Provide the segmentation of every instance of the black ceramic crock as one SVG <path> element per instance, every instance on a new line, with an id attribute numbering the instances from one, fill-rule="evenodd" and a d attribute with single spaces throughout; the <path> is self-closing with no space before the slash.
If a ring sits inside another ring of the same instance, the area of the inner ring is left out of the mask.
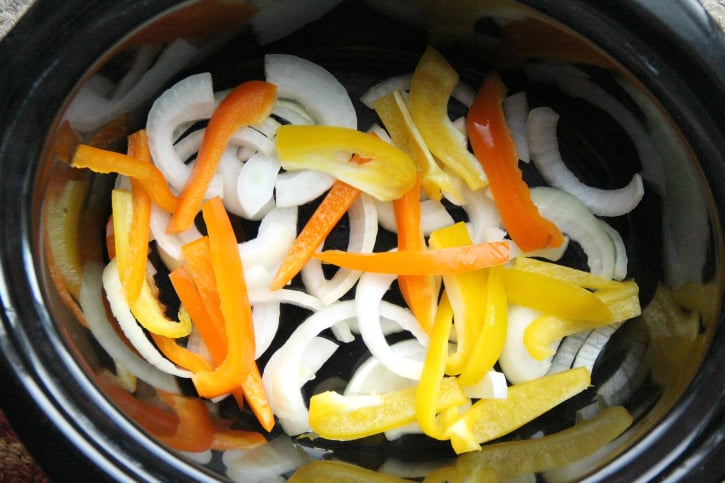
<path id="1" fill-rule="evenodd" d="M 118 411 L 88 378 L 82 356 L 58 321 L 59 309 L 43 280 L 40 216 L 47 156 L 60 115 L 88 73 L 112 59 L 127 36 L 180 4 L 172 0 L 68 1 L 37 0 L 0 47 L 0 299 L 3 305 L 0 333 L 0 403 L 25 444 L 55 481 L 137 480 L 188 481 L 214 480 L 217 475 L 176 455 L 143 433 Z M 719 308 L 723 290 L 723 227 L 725 223 L 725 40 L 721 30 L 695 0 L 613 0 L 604 2 L 541 0 L 520 0 L 526 6 L 582 35 L 609 55 L 658 100 L 686 140 L 705 190 L 713 233 L 711 262 L 716 285 L 717 327 L 693 379 L 672 407 L 627 447 L 626 451 L 588 478 L 607 481 L 661 480 L 720 481 L 725 474 L 722 419 L 725 381 L 725 316 Z M 403 29 L 397 47 L 415 44 Z M 363 24 L 349 30 L 364 31 L 372 26 Z M 448 2 L 452 13 L 459 2 Z"/>

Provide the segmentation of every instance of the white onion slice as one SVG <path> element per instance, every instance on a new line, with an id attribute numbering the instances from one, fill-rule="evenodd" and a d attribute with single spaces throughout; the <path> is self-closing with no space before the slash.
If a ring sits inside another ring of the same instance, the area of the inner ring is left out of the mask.
<path id="1" fill-rule="evenodd" d="M 217 169 L 217 173 L 223 181 L 223 195 L 222 200 L 226 210 L 238 216 L 244 216 L 245 212 L 241 205 L 237 189 L 237 181 L 242 167 L 242 163 L 237 156 L 237 148 L 234 146 L 228 146 L 223 153 L 220 159 Z"/>
<path id="2" fill-rule="evenodd" d="M 146 361 L 129 348 L 119 337 L 107 317 L 106 309 L 103 302 L 104 298 L 102 286 L 103 267 L 95 262 L 84 263 L 80 293 L 80 304 L 91 332 L 104 351 L 115 361 L 123 366 L 138 378 L 159 389 L 173 393 L 179 393 L 179 388 L 174 376 L 164 372 L 153 366 Z"/>
<path id="3" fill-rule="evenodd" d="M 614 333 L 623 323 L 617 323 L 610 325 L 599 327 L 589 332 L 584 339 L 584 341 L 577 354 L 572 364 L 572 367 L 586 367 L 591 373 L 598 357 L 601 352 L 610 338 Z"/>
<path id="4" fill-rule="evenodd" d="M 272 204 L 275 184 L 281 166 L 278 158 L 259 152 L 246 161 L 242 166 L 238 175 L 236 189 L 237 196 L 244 217 L 251 219 L 259 219 L 260 212 L 264 213 L 264 208 Z"/>
<path id="5" fill-rule="evenodd" d="M 607 216 L 611 217 L 624 215 L 637 206 L 644 194 L 644 189 L 641 176 L 636 172 L 627 185 L 616 189 L 602 189 L 583 184 L 561 159 L 556 131 L 559 115 L 550 108 L 546 107 L 538 107 L 530 111 L 527 121 L 527 130 L 531 157 L 535 165 L 550 186 L 561 189 L 574 195 L 596 215 Z"/>
<path id="6" fill-rule="evenodd" d="M 276 302 L 261 303 L 252 304 L 252 317 L 254 329 L 255 349 L 255 360 L 262 356 L 270 346 L 277 332 L 280 319 L 280 304 Z"/>
<path id="7" fill-rule="evenodd" d="M 266 80 L 276 85 L 278 98 L 293 100 L 303 106 L 306 112 L 310 113 L 315 120 L 317 124 L 346 127 L 352 129 L 357 129 L 357 114 L 347 91 L 343 85 L 328 71 L 321 66 L 310 61 L 296 56 L 285 54 L 266 54 L 265 59 L 265 70 Z"/>
<path id="8" fill-rule="evenodd" d="M 146 361 L 163 372 L 182 378 L 190 378 L 192 374 L 190 371 L 178 368 L 161 354 L 150 341 L 134 317 L 126 300 L 115 259 L 112 259 L 103 271 L 102 282 L 111 310 L 127 339 Z"/>
<path id="9" fill-rule="evenodd" d="M 628 257 L 623 240 L 619 232 L 603 220 L 599 220 L 602 226 L 609 236 L 615 251 L 615 260 L 612 278 L 616 280 L 622 280 L 627 276 L 628 261 Z"/>
<path id="10" fill-rule="evenodd" d="M 115 119 L 121 115 L 132 111 L 148 99 L 169 79 L 187 65 L 197 54 L 198 50 L 186 41 L 178 40 L 168 46 L 158 57 L 154 64 L 140 76 L 133 87 L 127 88 L 123 79 L 117 88 L 118 95 L 110 99 L 103 97 L 97 90 L 85 88 L 80 91 L 69 108 L 66 116 L 74 129 L 83 132 L 89 132 Z M 141 64 L 146 62 L 146 54 L 151 52 L 142 51 Z M 127 81 L 131 81 L 134 73 L 129 71 Z"/>
<path id="11" fill-rule="evenodd" d="M 660 195 L 664 195 L 666 189 L 665 182 L 666 167 L 654 143 L 644 127 L 631 111 L 612 95 L 590 80 L 587 74 L 571 65 L 567 65 L 544 63 L 532 63 L 523 66 L 527 75 L 533 82 L 543 82 L 557 85 L 561 91 L 573 97 L 582 99 L 599 108 L 615 119 L 628 135 L 634 144 L 642 164 L 642 176 L 649 181 Z"/>
<path id="12" fill-rule="evenodd" d="M 244 482 L 261 482 L 270 483 L 287 481 L 283 476 L 293 471 L 307 462 L 308 458 L 303 457 L 304 453 L 300 452 L 288 436 L 281 435 L 265 444 L 261 444 L 250 449 L 230 449 L 222 452 L 222 461 L 226 467 L 226 474 L 231 481 Z"/>
<path id="13" fill-rule="evenodd" d="M 453 218 L 440 201 L 430 200 L 422 200 L 420 217 L 421 229 L 423 235 L 428 236 L 431 232 L 454 224 Z M 397 233 L 397 226 L 392 202 L 384 202 L 375 200 L 380 226 L 393 233 Z"/>
<path id="14" fill-rule="evenodd" d="M 337 270 L 331 279 L 327 280 L 324 275 L 321 262 L 312 258 L 302 269 L 301 274 L 303 283 L 307 291 L 318 298 L 326 305 L 330 304 L 339 299 L 351 289 L 360 277 L 360 272 L 342 268 Z M 358 253 L 369 253 L 373 251 L 377 235 L 378 226 L 377 211 L 374 201 L 367 194 L 361 194 L 348 211 L 348 215 L 350 230 L 347 251 Z"/>
<path id="15" fill-rule="evenodd" d="M 272 356 L 265 367 L 263 375 L 263 382 L 274 413 L 278 418 L 285 432 L 290 435 L 296 435 L 309 431 L 308 411 L 300 390 L 301 386 L 298 376 L 299 367 L 310 343 L 321 332 L 340 322 L 355 316 L 356 309 L 354 301 L 347 301 L 334 304 L 314 313 L 296 328 L 287 340 Z"/>
<path id="16" fill-rule="evenodd" d="M 273 208 L 264 218 L 260 224 L 257 237 L 247 241 L 239 243 L 239 249 L 245 268 L 249 268 L 260 265 L 270 272 L 274 272 L 286 255 L 297 234 L 297 208 Z"/>
<path id="17" fill-rule="evenodd" d="M 526 91 L 522 91 L 506 97 L 503 102 L 503 106 L 506 122 L 515 145 L 519 161 L 530 163 L 530 157 L 528 140 L 526 124 L 529 111 L 527 96 Z"/>
<path id="18" fill-rule="evenodd" d="M 149 147 L 154 164 L 160 169 L 168 183 L 178 192 L 182 190 L 191 172 L 191 167 L 185 164 L 174 149 L 174 133 L 177 126 L 186 123 L 210 118 L 214 110 L 214 94 L 211 73 L 202 73 L 190 76 L 180 81 L 161 94 L 154 102 L 149 112 L 146 127 L 148 137 Z M 223 194 L 222 181 L 217 175 L 212 181 L 206 194 L 207 198 Z"/>
<path id="19" fill-rule="evenodd" d="M 514 385 L 544 376 L 548 371 L 552 362 L 552 357 L 539 361 L 531 356 L 524 344 L 524 331 L 541 313 L 525 306 L 509 304 L 507 333 L 499 362 L 502 370 L 508 380 Z"/>
<path id="20" fill-rule="evenodd" d="M 361 395 L 388 392 L 401 389 L 415 385 L 415 381 L 402 377 L 386 368 L 376 357 L 371 356 L 360 365 L 351 378 L 344 391 L 344 395 Z M 416 358 L 422 362 L 425 358 L 426 350 L 416 339 L 406 339 L 390 346 L 391 350 L 400 356 Z"/>
<path id="21" fill-rule="evenodd" d="M 290 207 L 299 206 L 309 202 L 319 197 L 331 188 L 335 181 L 335 178 L 325 173 L 309 170 L 303 170 L 292 172 L 283 172 L 278 175 L 275 187 L 275 193 L 276 205 L 279 207 Z"/>
<path id="22" fill-rule="evenodd" d="M 611 279 L 614 277 L 616 251 L 611 238 L 600 222 L 576 197 L 558 189 L 546 187 L 535 187 L 530 190 L 532 200 L 543 216 L 553 222 L 572 239 L 578 242 L 586 255 L 590 271 L 595 274 Z"/>
<path id="23" fill-rule="evenodd" d="M 492 369 L 476 384 L 462 387 L 464 393 L 468 398 L 483 399 L 504 399 L 507 397 L 508 387 L 505 374 Z"/>
<path id="24" fill-rule="evenodd" d="M 494 201 L 491 197 L 487 195 L 487 190 L 478 190 L 472 191 L 463 183 L 458 183 L 457 186 L 464 200 L 463 207 L 467 214 L 469 220 L 467 224 L 471 238 L 473 243 L 483 243 L 490 234 L 491 228 L 498 228 L 502 226 L 501 218 Z"/>
<path id="25" fill-rule="evenodd" d="M 370 352 L 387 368 L 400 376 L 415 380 L 419 380 L 423 365 L 421 361 L 397 355 L 390 348 L 381 329 L 381 321 L 382 298 L 389 288 L 396 276 L 387 274 L 363 273 L 357 285 L 355 300 L 358 324 L 362 338 Z M 410 315 L 416 325 L 418 321 L 411 313 Z M 428 344 L 427 339 L 424 345 Z"/>
<path id="26" fill-rule="evenodd" d="M 201 237 L 202 235 L 194 225 L 183 232 L 175 235 L 166 233 L 166 229 L 171 215 L 154 203 L 151 207 L 150 224 L 150 230 L 157 244 L 157 247 L 161 250 L 177 264 L 183 260 L 181 248 L 185 243 Z"/>
<path id="27" fill-rule="evenodd" d="M 553 357 L 551 366 L 548 371 L 548 374 L 558 373 L 569 369 L 573 367 L 574 361 L 586 338 L 592 330 L 586 330 L 586 331 L 575 333 L 563 338 L 558 347 L 556 352 Z"/>

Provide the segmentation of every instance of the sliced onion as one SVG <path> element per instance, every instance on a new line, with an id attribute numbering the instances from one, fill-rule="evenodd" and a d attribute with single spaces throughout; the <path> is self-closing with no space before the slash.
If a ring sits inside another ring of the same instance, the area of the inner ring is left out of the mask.
<path id="1" fill-rule="evenodd" d="M 260 131 L 264 127 L 257 128 L 249 126 L 245 126 L 234 133 L 230 139 L 229 143 L 236 146 L 241 146 L 250 148 L 256 152 L 262 153 L 268 156 L 274 156 L 276 153 L 276 147 L 274 143 L 270 138 L 274 133 L 273 129 L 270 135 Z M 271 129 L 271 127 L 266 129 Z"/>
<path id="2" fill-rule="evenodd" d="M 615 260 L 612 278 L 616 280 L 622 280 L 627 276 L 628 261 L 628 257 L 624 243 L 620 233 L 603 220 L 599 220 L 602 226 L 609 236 L 615 251 Z"/>
<path id="3" fill-rule="evenodd" d="M 575 360 L 573 362 L 572 367 L 586 367 L 591 373 L 598 357 L 604 348 L 610 338 L 621 325 L 621 323 L 616 323 L 591 330 L 586 336 L 582 345 L 577 353 Z"/>
<path id="4" fill-rule="evenodd" d="M 237 181 L 242 167 L 242 163 L 237 156 L 237 148 L 234 146 L 228 146 L 223 153 L 217 168 L 217 173 L 223 181 L 223 196 L 222 200 L 226 210 L 235 215 L 242 217 L 245 213 L 238 195 L 237 186 Z"/>
<path id="5" fill-rule="evenodd" d="M 527 96 L 526 91 L 522 91 L 509 96 L 504 99 L 503 105 L 506 122 L 516 148 L 518 159 L 526 163 L 530 163 L 528 138 L 526 124 L 529 111 Z"/>
<path id="6" fill-rule="evenodd" d="M 311 342 L 321 332 L 342 321 L 355 317 L 356 309 L 354 301 L 347 301 L 334 304 L 314 313 L 296 328 L 287 340 L 272 356 L 265 367 L 263 375 L 263 382 L 275 415 L 277 416 L 285 432 L 294 436 L 311 430 L 308 419 L 308 410 L 300 391 L 301 387 L 298 375 L 301 362 Z"/>
<path id="7" fill-rule="evenodd" d="M 400 376 L 386 368 L 376 357 L 371 356 L 360 365 L 351 378 L 344 391 L 344 395 L 361 395 L 387 392 L 401 389 L 415 385 L 415 381 Z M 404 357 L 412 357 L 424 362 L 426 350 L 416 339 L 407 339 L 389 346 L 393 352 Z"/>
<path id="8" fill-rule="evenodd" d="M 486 190 L 480 190 L 472 191 L 463 183 L 459 183 L 458 188 L 464 200 L 464 208 L 468 217 L 468 226 L 471 238 L 473 243 L 484 243 L 488 234 L 490 237 L 490 228 L 501 228 L 501 220 L 500 215 L 492 198 L 486 195 Z"/>
<path id="9" fill-rule="evenodd" d="M 624 215 L 637 206 L 644 194 L 642 179 L 639 174 L 634 174 L 631 180 L 626 186 L 615 189 L 602 189 L 583 184 L 561 159 L 556 131 L 559 115 L 550 108 L 546 107 L 538 107 L 530 111 L 527 121 L 527 130 L 532 160 L 537 168 L 549 185 L 558 188 L 574 195 L 596 215 L 607 216 L 611 217 Z"/>
<path id="10" fill-rule="evenodd" d="M 545 63 L 531 63 L 524 66 L 525 73 L 532 81 L 553 84 L 557 86 L 563 92 L 573 97 L 582 99 L 599 108 L 611 116 L 621 126 L 631 139 L 638 153 L 643 170 L 641 175 L 649 181 L 660 195 L 665 195 L 665 167 L 662 159 L 647 131 L 631 111 L 612 95 L 590 80 L 587 74 L 571 65 L 565 65 Z"/>
<path id="11" fill-rule="evenodd" d="M 149 112 L 146 127 L 150 151 L 155 165 L 161 170 L 165 178 L 176 191 L 181 192 L 191 172 L 191 167 L 185 164 L 174 149 L 174 133 L 177 127 L 186 123 L 210 118 L 214 110 L 214 94 L 211 73 L 200 73 L 183 79 L 167 90 L 156 99 Z M 217 175 L 211 183 L 207 192 L 206 197 L 223 196 L 222 181 Z"/>
<path id="12" fill-rule="evenodd" d="M 357 129 L 357 114 L 347 91 L 343 85 L 329 72 L 321 66 L 310 61 L 296 56 L 285 54 L 266 54 L 265 59 L 265 73 L 267 81 L 277 85 L 278 98 L 293 100 L 303 106 L 306 112 L 310 113 L 315 120 L 317 124 L 346 127 L 352 129 Z"/>
<path id="13" fill-rule="evenodd" d="M 80 91 L 69 108 L 66 116 L 74 129 L 83 132 L 90 132 L 117 118 L 123 114 L 130 112 L 150 98 L 167 80 L 171 78 L 189 63 L 198 53 L 197 49 L 184 40 L 177 40 L 168 46 L 158 57 L 154 65 L 147 69 L 148 56 L 156 53 L 142 48 L 138 57 L 139 65 L 127 73 L 127 78 L 120 83 L 117 90 L 118 95 L 110 99 L 103 97 L 96 89 L 85 87 Z M 135 80 L 135 70 L 141 70 L 145 71 L 130 89 L 125 83 Z"/>
<path id="14" fill-rule="evenodd" d="M 524 331 L 541 313 L 525 306 L 509 304 L 507 333 L 499 363 L 503 372 L 508 380 L 514 385 L 544 376 L 548 371 L 552 362 L 552 357 L 539 361 L 531 356 L 524 344 Z"/>
<path id="15" fill-rule="evenodd" d="M 303 268 L 301 272 L 302 280 L 307 292 L 319 298 L 326 306 L 339 299 L 351 289 L 360 277 L 360 272 L 343 268 L 339 268 L 331 279 L 327 280 L 324 275 L 321 262 L 312 258 Z M 347 251 L 358 253 L 369 253 L 373 251 L 377 235 L 378 226 L 377 211 L 371 197 L 361 194 L 348 211 L 348 216 L 350 229 Z"/>
<path id="16" fill-rule="evenodd" d="M 277 332 L 280 319 L 280 304 L 276 302 L 261 303 L 252 304 L 252 317 L 254 329 L 255 351 L 255 360 L 264 354 L 271 344 Z"/>
<path id="17" fill-rule="evenodd" d="M 242 209 L 243 216 L 250 219 L 260 219 L 260 213 L 265 214 L 264 208 L 270 206 L 273 201 L 274 189 L 278 173 L 281 167 L 278 159 L 274 156 L 270 156 L 260 152 L 245 161 L 241 168 L 237 180 L 236 192 Z"/>
<path id="18" fill-rule="evenodd" d="M 308 170 L 303 170 L 292 172 L 285 172 L 278 175 L 275 187 L 275 193 L 276 205 L 279 207 L 291 207 L 300 206 L 317 198 L 330 189 L 335 182 L 335 178 L 327 174 L 321 172 Z"/>
<path id="19" fill-rule="evenodd" d="M 431 232 L 454 224 L 453 218 L 440 201 L 430 200 L 422 200 L 420 217 L 421 229 L 422 233 L 427 237 Z M 393 233 L 397 233 L 397 226 L 392 202 L 383 202 L 376 200 L 376 204 L 380 226 Z"/>
<path id="20" fill-rule="evenodd" d="M 304 456 L 287 436 L 282 435 L 271 440 L 267 443 L 256 446 L 250 449 L 230 449 L 222 452 L 222 461 L 227 468 L 226 473 L 230 480 L 241 482 L 281 482 L 285 481 L 284 475 L 290 473 L 307 462 L 308 458 Z"/>
<path id="21" fill-rule="evenodd" d="M 272 113 L 276 117 L 289 124 L 302 125 L 310 125 L 315 124 L 315 120 L 306 112 L 304 108 L 294 101 L 290 101 L 283 99 L 278 99 Z"/>
<path id="22" fill-rule="evenodd" d="M 552 363 L 548 371 L 548 374 L 558 373 L 569 369 L 573 367 L 574 361 L 586 338 L 591 331 L 587 330 L 564 337 L 552 359 Z"/>
<path id="23" fill-rule="evenodd" d="M 80 296 L 80 304 L 91 332 L 104 351 L 118 364 L 122 365 L 138 378 L 157 388 L 168 392 L 179 393 L 179 389 L 175 377 L 158 369 L 147 362 L 129 348 L 127 344 L 122 341 L 107 318 L 102 286 L 103 267 L 97 263 L 87 262 L 83 268 Z"/>
<path id="24" fill-rule="evenodd" d="M 364 273 L 360 278 L 356 292 L 355 300 L 358 324 L 362 338 L 370 352 L 389 370 L 403 377 L 415 380 L 419 380 L 423 365 L 421 361 L 406 357 L 402 357 L 394 353 L 390 348 L 381 329 L 382 298 L 395 278 L 395 275 L 368 273 Z M 410 325 L 419 325 L 414 316 L 410 314 L 411 320 Z M 428 346 L 426 340 L 424 345 Z"/>
<path id="25" fill-rule="evenodd" d="M 476 385 L 464 386 L 462 388 L 465 395 L 470 398 L 481 399 L 505 399 L 507 396 L 508 388 L 505 374 L 491 369 Z"/>
<path id="26" fill-rule="evenodd" d="M 270 272 L 274 272 L 286 255 L 297 235 L 297 208 L 274 208 L 264 218 L 260 224 L 257 237 L 239 244 L 239 249 L 245 268 L 249 268 L 260 265 Z"/>
<path id="27" fill-rule="evenodd" d="M 611 279 L 614 277 L 616 257 L 616 252 L 612 239 L 597 218 L 574 196 L 557 189 L 546 187 L 535 187 L 530 190 L 532 199 L 542 215 L 553 222 L 572 239 L 579 243 L 587 257 L 587 262 L 592 273 Z"/>
<path id="28" fill-rule="evenodd" d="M 127 339 L 143 358 L 153 366 L 166 373 L 183 378 L 190 378 L 192 374 L 190 371 L 178 368 L 161 354 L 149 340 L 144 331 L 134 317 L 126 300 L 115 258 L 108 263 L 103 271 L 102 282 L 111 310 L 119 325 Z"/>
<path id="29" fill-rule="evenodd" d="M 155 204 L 152 203 L 150 219 L 150 230 L 159 249 L 168 259 L 164 261 L 171 270 L 183 260 L 181 248 L 184 244 L 201 237 L 202 235 L 194 225 L 188 229 L 181 233 L 176 235 L 167 233 L 166 228 L 170 219 L 170 214 Z"/>

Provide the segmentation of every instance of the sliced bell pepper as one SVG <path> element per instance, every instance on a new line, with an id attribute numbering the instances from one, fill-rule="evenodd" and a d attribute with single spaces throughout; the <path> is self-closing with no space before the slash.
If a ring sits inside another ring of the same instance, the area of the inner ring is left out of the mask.
<path id="1" fill-rule="evenodd" d="M 350 483 L 404 483 L 410 480 L 401 479 L 397 477 L 344 462 L 333 460 L 313 460 L 298 468 L 288 481 L 291 483 L 304 483 L 330 481 L 336 481 Z"/>
<path id="2" fill-rule="evenodd" d="M 623 406 L 615 406 L 603 410 L 600 414 L 564 430 L 538 438 L 518 441 L 510 441 L 486 445 L 480 451 L 467 453 L 457 458 L 453 467 L 444 467 L 429 473 L 424 480 L 428 483 L 439 483 L 457 481 L 496 482 L 548 471 L 574 463 L 594 453 L 619 436 L 632 424 L 633 418 Z"/>
<path id="3" fill-rule="evenodd" d="M 505 241 L 500 241 L 448 248 L 421 250 L 409 250 L 394 252 L 354 253 L 337 250 L 329 250 L 314 254 L 314 257 L 324 262 L 354 270 L 378 273 L 385 273 L 401 275 L 438 275 L 464 273 L 506 263 L 509 259 L 509 244 Z"/>
<path id="4" fill-rule="evenodd" d="M 483 188 L 489 183 L 480 164 L 468 150 L 466 137 L 453 125 L 448 116 L 448 105 L 450 96 L 459 79 L 458 74 L 438 51 L 429 46 L 422 55 L 411 79 L 410 98 L 410 111 L 414 122 L 429 149 L 442 164 L 463 179 L 471 190 Z"/>
<path id="5" fill-rule="evenodd" d="M 420 276 L 400 275 L 398 279 L 398 286 L 406 302 L 421 326 L 427 333 L 431 332 L 436 311 L 441 283 L 439 275 L 424 275 Z M 426 248 L 421 226 L 420 183 L 420 175 L 415 184 L 402 198 L 393 201 L 394 212 L 397 229 L 398 251 L 411 250 L 421 250 Z"/>
<path id="6" fill-rule="evenodd" d="M 590 383 L 590 374 L 586 368 L 579 367 L 523 383 L 511 386 L 505 399 L 480 399 L 457 420 L 447 428 L 447 434 L 450 438 L 454 449 L 458 454 L 469 451 L 476 451 L 480 449 L 480 444 L 497 438 L 513 431 L 561 403 L 586 389 Z"/>
<path id="7" fill-rule="evenodd" d="M 217 430 L 212 437 L 211 449 L 219 451 L 223 451 L 237 449 L 251 449 L 260 445 L 268 443 L 266 439 L 261 433 L 254 431 L 247 431 L 235 429 Z"/>
<path id="8" fill-rule="evenodd" d="M 605 277 L 599 276 L 587 271 L 580 270 L 555 263 L 548 262 L 533 258 L 520 256 L 515 258 L 513 263 L 513 267 L 518 270 L 534 272 L 550 277 L 555 278 L 572 283 L 586 289 L 595 290 L 613 288 L 620 288 L 620 282 Z"/>
<path id="9" fill-rule="evenodd" d="M 208 124 L 191 174 L 179 196 L 178 206 L 173 212 L 166 231 L 170 233 L 178 233 L 191 227 L 201 205 L 208 187 L 215 174 L 222 155 L 233 133 L 244 126 L 261 124 L 271 113 L 277 98 L 277 89 L 275 85 L 261 81 L 247 81 L 236 87 L 226 96 L 215 110 Z"/>
<path id="10" fill-rule="evenodd" d="M 412 159 L 400 149 L 387 143 L 374 135 L 347 128 L 317 125 L 283 125 L 278 128 L 276 138 L 277 150 L 282 167 L 287 170 L 313 169 L 333 176 L 381 201 L 390 201 L 401 197 L 412 187 L 416 177 L 416 167 Z M 351 156 L 354 152 L 370 160 L 364 163 L 351 162 Z"/>
<path id="11" fill-rule="evenodd" d="M 311 396 L 309 408 L 309 422 L 314 432 L 324 438 L 334 440 L 352 440 L 380 433 L 416 421 L 416 387 L 411 387 L 382 394 L 345 396 L 333 391 L 328 391 Z M 450 407 L 464 404 L 467 400 L 455 378 L 444 378 L 441 383 L 440 396 L 437 403 L 436 411 L 442 411 Z"/>
<path id="12" fill-rule="evenodd" d="M 129 306 L 134 316 L 143 327 L 151 332 L 168 337 L 175 338 L 183 337 L 189 334 L 191 330 L 191 321 L 173 321 L 166 316 L 165 309 L 161 304 L 156 295 L 157 289 L 151 286 L 149 279 L 144 276 L 137 299 Z M 120 190 L 112 190 L 112 203 L 116 260 L 119 265 L 119 274 L 123 266 L 128 267 L 129 238 L 133 227 L 133 201 L 131 192 Z"/>
<path id="13" fill-rule="evenodd" d="M 503 267 L 503 276 L 506 293 L 510 303 L 524 306 L 563 318 L 567 319 L 611 322 L 613 318 L 612 312 L 602 300 L 593 293 L 572 283 L 537 273 Z"/>
<path id="14" fill-rule="evenodd" d="M 207 229 L 216 285 L 219 295 L 221 310 L 224 318 L 227 340 L 227 352 L 223 362 L 212 371 L 199 372 L 192 375 L 192 380 L 200 396 L 208 398 L 219 396 L 235 389 L 247 378 L 254 362 L 255 343 L 251 309 L 248 299 L 243 267 L 232 225 L 220 198 L 215 197 L 202 205 L 202 212 Z"/>
<path id="15" fill-rule="evenodd" d="M 401 92 L 395 91 L 382 97 L 374 102 L 374 109 L 382 121 L 386 130 L 390 135 L 395 145 L 399 147 L 409 155 L 416 164 L 418 170 L 422 177 L 421 186 L 429 198 L 435 200 L 441 200 L 443 192 L 460 199 L 462 199 L 451 178 L 438 164 L 431 154 L 414 122 Z"/>
<path id="16" fill-rule="evenodd" d="M 531 199 L 529 189 L 517 164 L 518 158 L 513 140 L 507 126 L 502 106 L 507 90 L 498 73 L 491 73 L 485 79 L 482 87 L 470 108 L 466 122 L 469 139 L 475 155 L 481 164 L 488 178 L 490 189 L 505 227 L 514 242 L 525 252 L 560 246 L 565 241 L 562 233 L 554 223 L 541 216 L 538 209 Z"/>
<path id="17" fill-rule="evenodd" d="M 135 158 L 119 153 L 81 144 L 77 148 L 73 156 L 71 166 L 78 168 L 88 168 L 95 172 L 103 174 L 116 173 L 128 176 L 139 180 L 144 186 L 154 202 L 167 211 L 171 212 L 176 208 L 177 198 L 171 191 L 162 173 L 153 164 L 149 164 Z"/>
<path id="18" fill-rule="evenodd" d="M 484 290 L 485 290 L 485 305 L 480 328 L 469 358 L 459 377 L 459 382 L 463 385 L 473 385 L 480 381 L 494 366 L 502 352 L 507 332 L 508 319 L 507 319 L 508 307 L 506 293 L 504 289 L 501 267 L 491 267 L 488 271 L 488 276 Z"/>
<path id="19" fill-rule="evenodd" d="M 270 290 L 278 290 L 288 283 L 312 257 L 314 253 L 322 244 L 331 231 L 360 195 L 360 190 L 343 182 L 338 179 L 333 185 L 295 240 L 270 285 Z M 358 155 L 354 155 L 351 161 L 360 163 L 367 160 Z"/>
<path id="20" fill-rule="evenodd" d="M 196 398 L 182 396 L 157 390 L 158 394 L 162 401 L 170 407 L 178 417 L 179 423 L 173 435 L 160 435 L 159 440 L 178 450 L 192 452 L 198 452 L 210 449 L 213 440 L 214 426 L 205 402 Z"/>

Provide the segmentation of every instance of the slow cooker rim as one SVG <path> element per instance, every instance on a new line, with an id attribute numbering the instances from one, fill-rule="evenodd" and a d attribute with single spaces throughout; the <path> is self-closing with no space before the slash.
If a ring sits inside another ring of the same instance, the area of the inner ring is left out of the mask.
<path id="1" fill-rule="evenodd" d="M 69 38 L 75 39 L 76 43 L 85 35 L 96 33 L 102 38 L 109 39 L 112 43 L 99 42 L 91 51 L 98 52 L 97 58 L 104 54 L 108 48 L 103 46 L 111 45 L 119 38 L 123 37 L 131 28 L 136 28 L 138 18 L 145 18 L 159 13 L 177 4 L 169 0 L 162 2 L 145 1 L 141 2 L 128 2 L 126 14 L 120 22 L 115 16 L 113 27 L 97 25 L 89 27 L 83 23 L 83 16 L 79 13 L 98 16 L 93 18 L 104 18 L 109 19 L 113 14 L 111 10 L 94 9 L 89 6 L 82 8 L 87 2 L 73 1 L 65 2 L 62 7 L 49 0 L 38 0 L 12 33 L 9 40 L 0 44 L 0 59 L 8 60 L 11 66 L 19 66 L 18 62 L 13 63 L 9 55 L 4 55 L 3 50 L 9 53 L 11 49 L 20 49 L 20 52 L 33 46 L 38 47 L 42 37 L 37 35 L 38 27 L 44 27 L 53 26 L 53 22 L 48 20 L 42 13 L 52 10 L 58 19 L 63 19 L 65 14 L 76 20 L 67 25 L 78 27 Z M 11 308 L 8 301 L 12 297 L 8 294 L 17 290 L 8 280 L 17 281 L 17 277 L 6 277 L 7 262 L 13 254 L 6 243 L 2 248 L 3 280 L 4 286 L 1 292 L 6 309 Z M 27 391 L 42 399 L 43 403 L 54 405 L 53 397 L 48 397 L 42 383 L 48 382 L 34 379 L 27 379 L 21 382 Z M 22 80 L 38 89 L 42 87 L 45 83 L 31 82 L 33 76 L 40 74 L 44 82 L 48 82 L 48 76 L 53 74 L 54 69 L 41 69 L 42 58 L 29 69 L 24 71 L 28 73 Z M 16 337 L 28 337 L 22 328 L 22 332 L 15 334 L 9 334 L 5 332 L 0 332 L 0 340 L 3 344 L 3 350 L 17 348 L 17 342 Z M 29 378 L 33 373 L 32 365 L 28 366 L 29 360 L 22 354 L 15 352 L 16 360 L 22 361 L 23 367 L 14 366 L 15 371 L 25 372 Z M 18 128 L 17 123 L 9 123 L 10 128 L 0 137 L 0 156 L 4 156 L 8 149 L 9 140 L 7 134 L 13 132 L 13 127 Z M 4 203 L 2 214 L 4 226 L 8 220 L 17 222 L 21 217 Z M 10 107 L 16 108 L 18 114 L 29 109 L 24 100 L 17 102 L 13 107 L 8 101 L 0 105 L 6 113 Z M 26 214 L 30 212 L 31 203 L 28 190 L 22 204 L 22 213 Z M 82 76 L 88 66 L 78 64 L 74 66 L 74 73 Z M 36 36 L 36 41 L 23 48 L 19 45 L 23 39 Z M 42 146 L 37 144 L 27 154 L 36 153 L 35 159 L 39 159 Z M 25 226 L 23 232 L 25 242 L 16 243 L 15 248 L 28 241 L 30 231 L 29 227 Z M 549 10 L 543 9 L 543 12 L 555 18 L 557 14 L 556 7 L 548 6 Z M 0 80 L 0 86 L 20 87 L 20 83 Z M 8 320 L 8 315 L 3 313 L 3 323 L 9 326 L 14 324 Z M 45 132 L 49 131 L 51 122 L 43 119 Z M 716 336 L 717 341 L 722 342 L 723 336 L 721 329 Z M 725 213 L 724 207 L 720 203 L 719 208 L 720 214 Z M 716 357 L 723 358 L 723 350 L 719 350 Z M 52 33 L 56 36 L 64 36 L 57 30 Z M 538 3 L 531 0 L 522 3 Z M 549 4 L 557 2 L 539 2 L 543 4 Z M 14 72 L 11 67 L 7 72 Z M 8 201 L 4 194 L 3 200 Z M 715 349 L 711 345 L 711 352 Z M 59 68 L 56 62 L 55 69 Z M 3 233 L 6 229 L 0 228 Z M 703 67 L 699 64 L 698 69 Z M 722 320 L 719 325 L 723 325 Z M 722 343 L 717 343 L 721 347 Z"/>

